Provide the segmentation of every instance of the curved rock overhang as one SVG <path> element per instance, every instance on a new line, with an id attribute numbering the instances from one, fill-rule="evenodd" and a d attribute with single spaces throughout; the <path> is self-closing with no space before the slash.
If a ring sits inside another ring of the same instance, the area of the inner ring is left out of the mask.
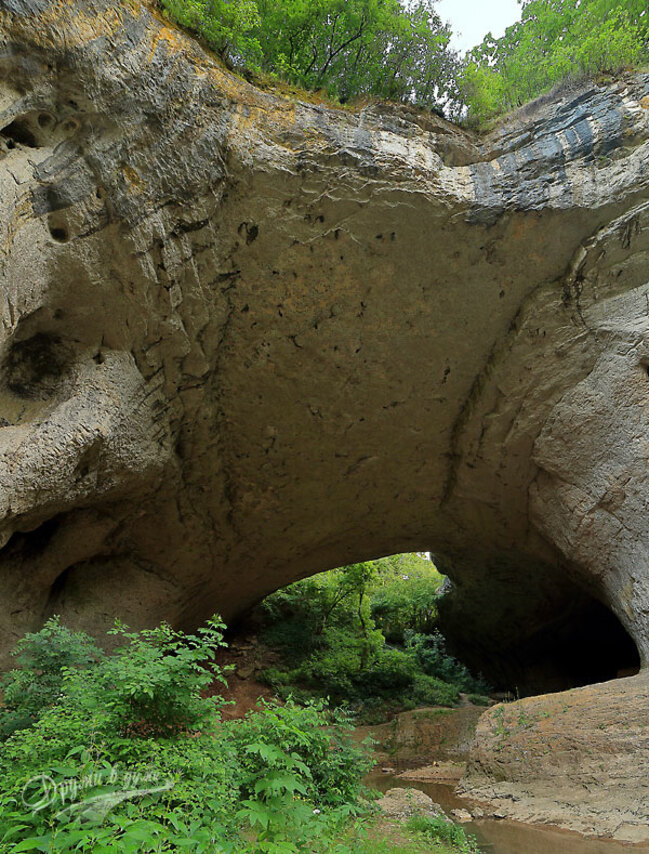
<path id="1" fill-rule="evenodd" d="M 559 620 L 603 604 L 613 611 L 645 659 L 649 653 L 649 582 L 645 492 L 649 429 L 649 75 L 638 74 L 607 85 L 591 83 L 529 105 L 482 139 L 432 115 L 381 104 L 350 113 L 262 92 L 225 71 L 195 43 L 142 7 L 99 0 L 3 0 L 0 4 L 0 364 L 1 649 L 6 653 L 17 637 L 52 613 L 96 633 L 118 615 L 135 625 L 166 619 L 189 626 L 219 609 L 229 619 L 270 591 L 302 576 L 356 560 L 407 550 L 431 550 L 456 586 L 446 617 L 459 647 L 468 636 L 483 662 L 498 659 L 500 673 L 512 675 L 506 652 L 530 646 Z"/>

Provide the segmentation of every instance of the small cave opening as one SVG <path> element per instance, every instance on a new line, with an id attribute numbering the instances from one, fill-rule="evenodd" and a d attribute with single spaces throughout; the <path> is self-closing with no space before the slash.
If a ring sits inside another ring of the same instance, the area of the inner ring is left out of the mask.
<path id="1" fill-rule="evenodd" d="M 48 613 L 56 612 L 57 607 L 59 607 L 63 598 L 66 584 L 71 575 L 72 567 L 68 567 L 57 576 L 51 586 L 45 610 Z"/>
<path id="2" fill-rule="evenodd" d="M 8 147 L 15 147 L 15 144 L 20 144 L 30 148 L 38 148 L 38 142 L 26 119 L 22 118 L 18 118 L 0 130 L 0 136 L 4 137 L 8 143 L 14 143 Z"/>
<path id="3" fill-rule="evenodd" d="M 585 686 L 639 673 L 641 662 L 637 646 L 613 611 L 600 601 L 584 593 L 566 604 L 562 612 L 528 638 L 521 640 L 514 657 L 515 667 L 523 673 L 521 692 L 528 695 Z"/>
<path id="4" fill-rule="evenodd" d="M 27 398 L 47 399 L 53 395 L 62 376 L 66 371 L 72 359 L 71 351 L 58 336 L 44 332 L 38 332 L 27 340 L 15 342 L 6 357 L 4 365 L 4 374 L 7 385 L 14 394 Z"/>
<path id="5" fill-rule="evenodd" d="M 58 515 L 44 521 L 29 531 L 15 531 L 4 548 L 4 553 L 7 559 L 24 561 L 33 560 L 43 554 L 60 528 L 62 521 L 62 515 Z"/>
<path id="6" fill-rule="evenodd" d="M 67 243 L 71 237 L 70 231 L 67 225 L 63 220 L 59 214 L 51 214 L 48 218 L 48 228 L 51 238 L 57 243 Z M 61 204 L 56 198 L 48 198 L 48 205 L 52 210 Z"/>

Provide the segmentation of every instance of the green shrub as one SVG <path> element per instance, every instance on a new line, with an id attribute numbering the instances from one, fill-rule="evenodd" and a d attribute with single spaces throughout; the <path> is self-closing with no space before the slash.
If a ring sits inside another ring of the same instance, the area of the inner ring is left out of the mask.
<path id="1" fill-rule="evenodd" d="M 0 711 L 0 737 L 6 737 L 16 730 L 31 726 L 45 710 L 55 704 L 61 694 L 65 668 L 83 670 L 96 663 L 102 657 L 102 652 L 91 638 L 82 632 L 74 632 L 61 625 L 59 617 L 55 616 L 49 619 L 38 633 L 29 633 L 18 642 L 12 655 L 20 666 L 4 675 L 0 683 L 4 698 L 4 704 Z"/>
<path id="2" fill-rule="evenodd" d="M 398 696 L 410 691 L 413 685 L 417 672 L 417 664 L 414 658 L 403 651 L 385 646 L 367 668 L 359 675 L 358 680 L 361 695 L 369 696 L 373 694 L 377 696 Z"/>
<path id="3" fill-rule="evenodd" d="M 153 629 L 130 632 L 118 622 L 110 632 L 124 642 L 111 655 L 104 657 L 92 671 L 92 678 L 79 671 L 66 671 L 65 691 L 72 701 L 88 708 L 101 708 L 110 718 L 109 726 L 114 733 L 122 735 L 133 734 L 151 736 L 173 735 L 181 731 L 195 730 L 214 717 L 222 701 L 220 697 L 203 698 L 200 693 L 216 680 L 226 681 L 220 671 L 214 671 L 208 667 L 217 650 L 225 645 L 222 632 L 224 624 L 215 617 L 198 630 L 198 635 L 188 635 L 173 629 L 165 623 Z"/>
<path id="4" fill-rule="evenodd" d="M 447 843 L 453 845 L 457 851 L 463 854 L 480 854 L 474 838 L 467 835 L 463 828 L 450 822 L 444 818 L 425 816 L 414 816 L 408 822 L 409 829 L 423 835 L 432 841 L 439 843 Z"/>
<path id="5" fill-rule="evenodd" d="M 104 741 L 95 745 L 85 741 L 55 756 L 47 737 L 70 711 L 58 708 L 47 713 L 51 717 L 50 726 L 40 729 L 41 721 L 33 728 L 20 733 L 14 749 L 26 748 L 31 757 L 30 763 L 15 757 L 13 765 L 2 764 L 0 792 L 0 850 L 11 851 L 8 840 L 21 840 L 22 847 L 15 850 L 73 852 L 186 850 L 188 839 L 194 843 L 193 851 L 214 851 L 214 844 L 225 845 L 236 836 L 232 823 L 239 797 L 237 782 L 237 758 L 227 741 L 208 736 L 167 739 L 139 739 L 133 756 L 126 746 Z M 45 791 L 56 794 L 50 802 L 43 804 Z M 35 752 L 47 753 L 49 758 L 36 759 Z M 119 760 L 120 755 L 130 757 L 125 761 Z"/>
<path id="6" fill-rule="evenodd" d="M 345 803 L 356 803 L 361 793 L 361 778 L 373 765 L 366 750 L 351 741 L 351 725 L 349 715 L 341 709 L 328 710 L 325 701 L 317 700 L 302 706 L 289 699 L 283 706 L 273 702 L 262 702 L 260 710 L 249 713 L 244 719 L 229 722 L 229 734 L 239 755 L 243 757 L 243 774 L 242 790 L 248 795 L 253 794 L 266 762 L 276 754 L 277 748 L 301 763 L 306 796 L 318 805 L 338 806 Z"/>
<path id="7" fill-rule="evenodd" d="M 196 635 L 184 635 L 163 625 L 156 629 L 129 633 L 119 624 L 115 631 L 125 643 L 120 648 L 81 669 L 70 666 L 70 656 L 61 656 L 60 690 L 55 702 L 44 710 L 30 728 L 14 732 L 0 747 L 0 839 L 4 845 L 17 838 L 23 840 L 16 850 L 87 851 L 138 851 L 183 850 L 190 838 L 196 851 L 213 851 L 216 844 L 225 846 L 234 832 L 232 818 L 239 795 L 238 759 L 229 739 L 195 731 L 199 724 L 216 730 L 219 698 L 202 698 L 200 691 L 216 677 L 206 665 L 222 642 L 222 625 L 216 618 Z M 40 646 L 52 635 L 49 624 L 29 642 Z M 36 685 L 47 675 L 34 668 L 31 677 Z M 45 791 L 52 795 L 50 803 L 43 796 Z"/>
<path id="8" fill-rule="evenodd" d="M 424 674 L 417 674 L 415 677 L 412 692 L 412 699 L 415 706 L 431 706 L 435 705 L 451 707 L 457 705 L 459 698 L 459 692 L 456 686 L 431 676 Z"/>
<path id="9" fill-rule="evenodd" d="M 490 696 L 484 695 L 482 694 L 470 693 L 467 698 L 472 704 L 486 707 L 492 705 L 492 701 Z"/>
<path id="10" fill-rule="evenodd" d="M 489 692 L 489 687 L 483 679 L 473 677 L 466 667 L 446 651 L 446 641 L 438 630 L 429 635 L 406 632 L 406 647 L 415 657 L 421 669 L 425 674 L 454 685 L 460 691 L 485 694 Z"/>
<path id="11" fill-rule="evenodd" d="M 293 854 L 307 850 L 319 854 L 336 850 L 333 837 L 350 814 L 357 812 L 362 778 L 371 764 L 364 751 L 351 740 L 348 717 L 341 711 L 329 712 L 322 701 L 302 707 L 289 700 L 284 707 L 271 702 L 241 721 L 221 722 L 218 716 L 219 698 L 203 698 L 200 693 L 209 680 L 222 676 L 219 667 L 208 667 L 216 649 L 222 645 L 221 624 L 216 618 L 195 635 L 185 635 L 166 627 L 129 633 L 119 624 L 116 630 L 124 645 L 80 670 L 64 665 L 56 702 L 43 710 L 31 727 L 15 732 L 0 745 L 0 851 L 105 852 L 217 851 L 223 854 Z M 47 626 L 42 637 L 29 639 L 38 647 L 52 629 Z M 36 669 L 32 674 L 37 688 L 40 674 Z"/>
<path id="12" fill-rule="evenodd" d="M 390 643 L 403 643 L 404 634 L 407 630 L 424 633 L 433 631 L 437 617 L 437 605 L 442 578 L 437 572 L 429 576 L 420 578 L 400 575 L 374 592 L 371 598 L 371 616 Z"/>

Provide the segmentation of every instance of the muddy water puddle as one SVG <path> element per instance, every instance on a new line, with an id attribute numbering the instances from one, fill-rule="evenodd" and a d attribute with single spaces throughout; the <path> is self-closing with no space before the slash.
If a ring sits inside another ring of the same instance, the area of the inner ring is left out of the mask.
<path id="1" fill-rule="evenodd" d="M 649 854 L 649 844 L 630 845 L 613 841 L 588 839 L 573 833 L 539 825 L 531 825 L 505 820 L 486 819 L 462 824 L 466 831 L 476 837 L 481 851 L 485 854 Z M 447 812 L 457 808 L 467 809 L 467 801 L 456 796 L 453 785 L 437 783 L 428 783 L 403 780 L 393 775 L 374 772 L 366 781 L 369 787 L 384 792 L 392 788 L 415 788 L 425 793 Z"/>

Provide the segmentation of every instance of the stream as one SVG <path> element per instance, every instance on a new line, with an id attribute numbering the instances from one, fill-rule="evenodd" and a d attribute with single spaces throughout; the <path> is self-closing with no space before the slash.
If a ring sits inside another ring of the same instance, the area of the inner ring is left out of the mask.
<path id="1" fill-rule="evenodd" d="M 507 820 L 486 819 L 462 824 L 468 834 L 476 837 L 481 851 L 485 854 L 623 854 L 641 854 L 649 854 L 649 844 L 634 845 L 612 841 L 586 838 L 574 833 L 540 825 L 530 825 Z M 418 782 L 400 779 L 393 775 L 375 771 L 366 780 L 367 785 L 382 792 L 392 788 L 415 788 L 427 794 L 447 812 L 458 808 L 467 809 L 467 802 L 455 794 L 453 785 Z"/>

